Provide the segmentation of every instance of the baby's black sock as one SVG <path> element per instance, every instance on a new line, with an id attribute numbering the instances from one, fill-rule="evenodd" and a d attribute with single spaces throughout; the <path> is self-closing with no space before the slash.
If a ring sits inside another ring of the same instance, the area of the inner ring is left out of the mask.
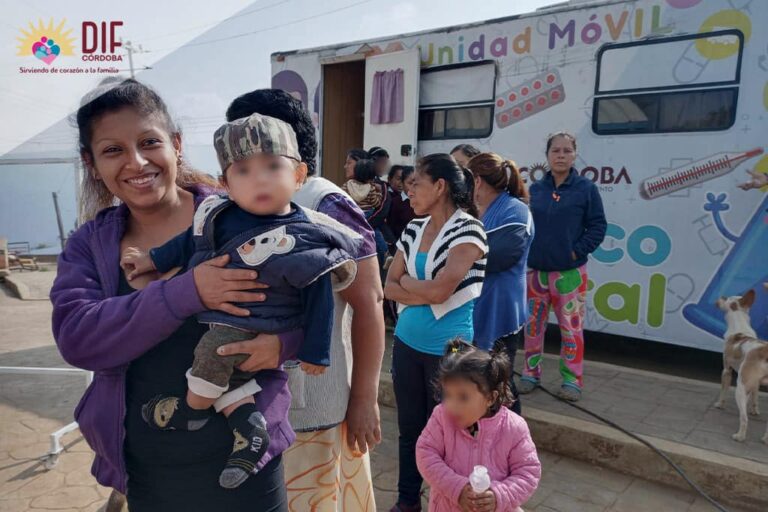
<path id="1" fill-rule="evenodd" d="M 201 410 L 193 409 L 186 403 L 186 398 L 167 395 L 157 395 L 142 406 L 142 417 L 151 427 L 161 430 L 182 430 L 191 431 L 198 430 L 206 424 L 211 414 L 211 408 Z"/>
<path id="2" fill-rule="evenodd" d="M 233 449 L 225 467 L 220 476 L 220 485 L 225 488 L 232 489 L 242 484 L 256 469 L 256 465 L 266 452 L 270 441 L 266 426 L 266 421 L 253 403 L 248 403 L 240 406 L 229 415 L 228 421 L 235 438 Z"/>

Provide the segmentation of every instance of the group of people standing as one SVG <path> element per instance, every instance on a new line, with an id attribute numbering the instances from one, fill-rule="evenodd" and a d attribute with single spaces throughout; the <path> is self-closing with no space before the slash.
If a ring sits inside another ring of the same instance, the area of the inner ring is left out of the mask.
<path id="1" fill-rule="evenodd" d="M 401 305 L 395 332 L 392 372 L 400 428 L 398 501 L 391 512 L 420 511 L 421 476 L 438 489 L 446 471 L 436 471 L 420 453 L 420 446 L 432 438 L 433 422 L 446 412 L 435 408 L 445 397 L 446 352 L 458 338 L 474 346 L 474 350 L 492 351 L 484 376 L 473 379 L 484 389 L 504 389 L 498 380 L 500 373 L 491 371 L 492 362 L 502 352 L 506 358 L 504 375 L 511 399 L 503 404 L 520 415 L 519 393 L 531 393 L 540 381 L 545 329 L 550 309 L 554 310 L 561 332 L 560 370 L 563 380 L 559 395 L 573 402 L 580 398 L 583 382 L 583 324 L 587 286 L 586 258 L 602 242 L 607 226 L 597 186 L 575 171 L 576 139 L 563 131 L 552 135 L 546 140 L 546 153 L 550 169 L 544 178 L 526 187 L 515 163 L 494 153 L 483 153 L 468 144 L 457 145 L 449 155 L 430 155 L 420 160 L 407 194 L 415 213 L 423 218 L 410 222 L 398 243 L 398 252 L 386 278 L 385 296 Z M 519 459 L 507 469 L 516 475 L 511 501 L 504 502 L 508 511 L 524 502 L 535 487 L 536 471 L 522 461 L 531 461 L 531 454 L 522 449 L 505 454 Z M 510 374 L 516 351 L 522 345 L 526 351 L 523 373 L 519 390 Z M 476 445 L 478 462 L 493 460 L 492 452 L 506 446 L 497 442 Z M 496 433 L 506 425 L 512 438 L 522 437 L 514 423 L 497 422 Z M 499 504 L 504 492 L 494 492 L 494 507 Z M 489 410 L 482 418 L 498 417 Z M 472 510 L 487 510 L 480 505 Z"/>
<path id="2" fill-rule="evenodd" d="M 606 226 L 598 189 L 573 169 L 577 141 L 567 133 L 554 134 L 545 145 L 551 172 L 527 188 L 514 162 L 463 144 L 449 154 L 426 155 L 413 167 L 390 166 L 384 149 L 350 150 L 345 168 L 348 180 L 342 188 L 314 174 L 317 143 L 311 118 L 302 103 L 281 90 L 261 89 L 234 98 L 213 143 L 222 169 L 219 181 L 193 168 L 184 158 L 182 135 L 157 92 L 133 79 L 102 86 L 84 98 L 76 117 L 84 168 L 81 211 L 86 223 L 72 236 L 61 255 L 52 293 L 54 336 L 64 359 L 74 366 L 94 371 L 94 380 L 74 412 L 81 431 L 96 455 L 92 470 L 98 481 L 126 495 L 130 512 L 162 510 L 376 510 L 368 451 L 381 441 L 377 395 L 384 348 L 384 296 L 397 306 L 392 371 L 400 428 L 398 499 L 393 512 L 420 511 L 422 476 L 431 485 L 430 510 L 514 511 L 535 492 L 541 469 L 517 397 L 536 388 L 540 377 L 543 334 L 551 305 L 561 326 L 562 396 L 577 401 L 581 392 L 587 255 L 601 243 Z M 474 465 L 485 465 L 491 484 L 480 491 L 467 483 Z M 194 374 L 199 365 L 217 365 L 217 354 L 228 368 L 207 372 L 224 380 L 213 385 Z M 516 349 L 525 345 L 524 375 L 517 390 L 511 372 Z M 213 325 L 242 331 L 203 348 Z"/>
<path id="3" fill-rule="evenodd" d="M 376 237 L 377 255 L 382 272 L 387 270 L 396 250 L 396 243 L 406 226 L 415 216 L 407 194 L 409 179 L 414 171 L 413 166 L 401 165 L 391 165 L 389 153 L 382 147 L 372 147 L 367 151 L 358 148 L 349 150 L 347 154 L 344 167 L 345 181 L 341 187 L 363 211 Z"/>

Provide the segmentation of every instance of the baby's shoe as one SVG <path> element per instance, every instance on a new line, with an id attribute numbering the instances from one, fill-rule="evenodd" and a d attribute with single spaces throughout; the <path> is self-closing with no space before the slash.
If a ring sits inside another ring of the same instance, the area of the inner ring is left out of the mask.
<path id="1" fill-rule="evenodd" d="M 141 407 L 141 416 L 150 427 L 160 430 L 180 430 L 193 431 L 198 430 L 206 424 L 211 414 L 210 408 L 202 410 L 192 409 L 187 403 L 185 398 L 167 395 L 157 395 Z"/>

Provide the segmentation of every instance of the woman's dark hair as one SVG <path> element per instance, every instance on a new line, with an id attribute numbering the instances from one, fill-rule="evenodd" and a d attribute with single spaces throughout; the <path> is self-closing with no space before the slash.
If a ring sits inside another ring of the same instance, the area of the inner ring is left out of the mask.
<path id="1" fill-rule="evenodd" d="M 423 157 L 418 163 L 417 170 L 426 174 L 435 182 L 440 179 L 445 180 L 449 190 L 450 198 L 457 207 L 463 209 L 472 216 L 477 217 L 478 213 L 477 207 L 474 201 L 474 179 L 470 170 L 462 167 L 449 155 L 437 153 Z"/>
<path id="2" fill-rule="evenodd" d="M 375 162 L 370 159 L 361 159 L 356 162 L 354 169 L 354 179 L 359 182 L 364 183 L 368 183 L 375 179 L 377 175 L 376 176 Z"/>
<path id="3" fill-rule="evenodd" d="M 518 169 L 514 161 L 504 159 L 496 153 L 480 153 L 471 159 L 468 164 L 469 169 L 472 171 L 473 175 L 479 177 L 497 191 L 505 190 L 510 195 L 517 198 L 526 203 L 529 201 L 529 194 Z"/>
<path id="4" fill-rule="evenodd" d="M 226 120 L 230 122 L 257 113 L 279 119 L 291 125 L 296 135 L 301 160 L 308 165 L 308 175 L 315 175 L 316 169 L 317 140 L 311 117 L 300 100 L 295 98 L 283 90 L 277 89 L 258 89 L 240 96 L 233 100 L 226 112 Z"/>
<path id="5" fill-rule="evenodd" d="M 575 152 L 577 148 L 577 144 L 575 136 L 568 132 L 564 131 L 559 131 L 549 135 L 546 142 L 546 149 L 545 154 L 548 154 L 552 144 L 553 140 L 558 137 L 562 137 L 571 142 L 573 146 Z"/>
<path id="6" fill-rule="evenodd" d="M 370 148 L 368 152 L 369 158 L 376 160 L 380 158 L 389 158 L 390 156 L 388 152 L 383 148 L 377 146 L 373 146 L 375 147 Z"/>
<path id="7" fill-rule="evenodd" d="M 79 135 L 78 139 L 80 152 L 84 153 L 93 158 L 91 143 L 93 135 L 93 123 L 105 114 L 115 112 L 124 108 L 131 108 L 143 116 L 156 115 L 162 122 L 168 134 L 176 134 L 180 132 L 170 116 L 166 104 L 153 89 L 133 79 L 119 80 L 105 80 L 97 87 L 83 98 L 80 106 L 75 115 Z"/>
<path id="8" fill-rule="evenodd" d="M 467 158 L 471 158 L 478 154 L 480 154 L 480 150 L 474 146 L 470 144 L 459 144 L 453 148 L 450 152 L 452 154 L 459 151 L 467 157 Z"/>
<path id="9" fill-rule="evenodd" d="M 511 366 L 510 361 L 503 348 L 495 349 L 489 352 L 477 348 L 457 338 L 448 343 L 445 356 L 441 359 L 437 375 L 437 381 L 439 385 L 434 388 L 439 390 L 444 382 L 456 379 L 462 379 L 469 380 L 477 385 L 481 393 L 491 398 L 496 391 L 496 395 L 490 408 L 490 414 L 496 414 L 502 406 L 511 407 L 514 400 L 510 386 Z"/>
<path id="10" fill-rule="evenodd" d="M 94 158 L 91 144 L 95 122 L 105 115 L 113 113 L 125 108 L 132 109 L 142 116 L 153 116 L 158 119 L 171 137 L 180 136 L 181 132 L 171 117 L 164 101 L 151 87 L 132 79 L 109 78 L 102 81 L 98 86 L 83 97 L 74 118 L 78 131 L 78 144 L 80 153 L 83 158 L 87 157 L 93 164 Z M 82 180 L 79 217 L 82 222 L 94 217 L 102 209 L 113 205 L 116 198 L 107 188 L 101 180 L 97 180 L 92 172 L 85 172 Z M 181 157 L 177 165 L 176 184 L 181 187 L 193 185 L 202 185 L 213 188 L 218 187 L 217 181 L 210 176 L 195 170 Z"/>
<path id="11" fill-rule="evenodd" d="M 370 159 L 368 152 L 362 149 L 357 148 L 347 151 L 347 157 L 355 161 L 366 160 Z"/>

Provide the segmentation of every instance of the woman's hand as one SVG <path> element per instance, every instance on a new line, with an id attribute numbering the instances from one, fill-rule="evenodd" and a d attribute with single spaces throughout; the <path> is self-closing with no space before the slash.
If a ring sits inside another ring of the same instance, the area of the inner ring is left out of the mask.
<path id="1" fill-rule="evenodd" d="M 222 346 L 217 349 L 217 353 L 222 356 L 240 354 L 250 354 L 249 358 L 241 364 L 238 368 L 243 371 L 248 372 L 256 372 L 261 370 L 278 368 L 280 364 L 280 357 L 282 345 L 278 335 L 270 334 L 259 334 L 253 339 L 227 344 Z"/>
<path id="2" fill-rule="evenodd" d="M 401 282 L 406 275 L 407 277 L 405 260 L 402 251 L 398 250 L 390 267 L 386 277 L 386 285 L 384 289 L 384 296 L 388 299 L 404 305 L 420 305 L 427 304 L 427 302 L 419 299 L 406 292 L 401 285 Z"/>
<path id="3" fill-rule="evenodd" d="M 447 258 L 443 267 L 432 280 L 417 280 L 412 277 L 403 275 L 398 276 L 399 286 L 406 292 L 406 296 L 410 296 L 429 304 L 442 304 L 449 299 L 475 262 L 483 257 L 482 249 L 473 243 L 468 242 L 459 244 L 449 250 Z"/>
<path id="4" fill-rule="evenodd" d="M 407 288 L 408 286 L 418 282 L 418 279 L 416 279 L 407 274 L 403 274 L 403 275 L 400 279 L 399 283 L 403 288 Z"/>
<path id="5" fill-rule="evenodd" d="M 251 292 L 244 290 L 264 289 L 269 287 L 256 281 L 258 275 L 255 271 L 243 269 L 234 269 L 224 268 L 229 261 L 229 254 L 203 262 L 193 269 L 195 284 L 202 303 L 209 309 L 222 311 L 231 315 L 244 317 L 250 314 L 248 310 L 234 306 L 233 303 L 261 302 L 265 300 L 264 293 Z"/>

